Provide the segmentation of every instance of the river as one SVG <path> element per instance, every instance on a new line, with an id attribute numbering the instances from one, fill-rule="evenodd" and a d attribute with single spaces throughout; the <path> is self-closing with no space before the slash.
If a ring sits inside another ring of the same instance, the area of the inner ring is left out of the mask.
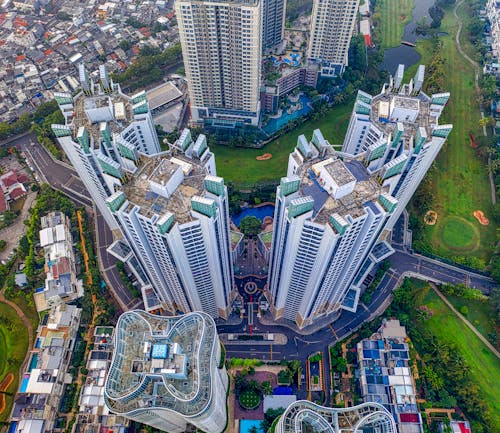
<path id="1" fill-rule="evenodd" d="M 404 45 L 403 45 L 385 50 L 384 59 L 379 69 L 387 70 L 392 74 L 395 74 L 398 64 L 404 64 L 406 69 L 420 60 L 420 54 L 412 47 Z M 417 41 L 417 35 L 414 31 L 418 23 L 424 16 L 429 24 L 431 20 L 428 13 L 428 9 L 435 3 L 435 0 L 414 0 L 414 8 L 412 12 L 412 20 L 405 26 L 402 40 L 414 43 Z"/>

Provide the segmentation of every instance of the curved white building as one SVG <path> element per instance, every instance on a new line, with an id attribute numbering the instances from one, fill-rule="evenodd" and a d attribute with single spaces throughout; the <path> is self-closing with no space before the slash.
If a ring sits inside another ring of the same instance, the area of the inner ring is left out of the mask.
<path id="1" fill-rule="evenodd" d="M 114 340 L 114 353 L 105 386 L 105 401 L 110 411 L 135 421 L 172 433 L 184 432 L 188 423 L 206 432 L 218 433 L 223 431 L 227 423 L 226 397 L 228 385 L 228 379 L 221 355 L 221 348 L 214 321 L 209 315 L 199 312 L 173 317 L 156 316 L 137 310 L 123 313 L 118 320 Z"/>
<path id="2" fill-rule="evenodd" d="M 293 403 L 288 407 L 277 423 L 275 429 L 275 433 L 359 433 L 364 432 L 393 433 L 397 433 L 395 422 L 391 414 L 385 409 L 383 405 L 376 403 L 363 403 L 359 405 L 347 408 L 332 408 L 320 406 L 314 403 L 305 400 L 301 400 Z"/>

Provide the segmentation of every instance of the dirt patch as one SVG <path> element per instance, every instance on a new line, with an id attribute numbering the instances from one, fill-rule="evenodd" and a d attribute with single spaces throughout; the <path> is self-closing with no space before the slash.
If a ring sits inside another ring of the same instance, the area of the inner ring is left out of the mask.
<path id="1" fill-rule="evenodd" d="M 469 132 L 470 146 L 475 149 L 479 146 L 477 139 L 472 132 Z"/>
<path id="2" fill-rule="evenodd" d="M 489 220 L 484 214 L 481 210 L 477 210 L 473 212 L 473 216 L 478 220 L 480 224 L 485 226 L 489 225 L 490 221 Z"/>
<path id="3" fill-rule="evenodd" d="M 257 156 L 256 159 L 257 160 L 268 160 L 272 158 L 272 154 L 270 153 L 265 153 L 265 154 Z"/>
<path id="4" fill-rule="evenodd" d="M 433 211 L 434 210 L 430 210 L 425 214 L 424 219 L 425 224 L 430 225 L 435 225 L 437 221 L 438 216 L 437 212 Z"/>
<path id="5" fill-rule="evenodd" d="M 7 391 L 8 388 L 13 381 L 14 379 L 14 374 L 10 371 L 4 378 L 0 384 L 0 415 L 4 410 L 6 405 L 5 396 L 4 392 Z"/>

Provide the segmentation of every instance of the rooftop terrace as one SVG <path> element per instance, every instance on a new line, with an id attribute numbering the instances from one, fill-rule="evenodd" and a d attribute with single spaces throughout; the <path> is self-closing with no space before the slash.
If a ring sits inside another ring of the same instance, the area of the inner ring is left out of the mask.
<path id="1" fill-rule="evenodd" d="M 300 195 L 305 196 L 312 196 L 314 200 L 313 215 L 313 221 L 322 224 L 326 224 L 332 214 L 336 213 L 343 217 L 350 215 L 353 219 L 365 214 L 365 203 L 377 200 L 383 189 L 374 176 L 370 176 L 363 164 L 355 159 L 348 159 L 340 160 L 333 149 L 329 148 L 325 156 L 304 161 L 299 167 L 297 174 L 300 178 Z M 352 181 L 356 181 L 354 188 L 349 194 L 337 199 L 325 189 L 325 182 L 318 175 L 318 166 L 324 166 L 336 183 L 340 186 L 346 185 Z M 321 163 L 330 158 L 332 161 L 325 164 Z"/>
<path id="2" fill-rule="evenodd" d="M 128 207 L 136 205 L 141 207 L 141 214 L 150 218 L 155 214 L 160 215 L 170 212 L 175 215 L 175 219 L 178 223 L 182 224 L 193 220 L 191 213 L 192 208 L 191 203 L 192 196 L 203 195 L 204 189 L 203 182 L 208 173 L 204 167 L 195 160 L 190 159 L 179 153 L 173 157 L 164 153 L 155 157 L 142 156 L 142 162 L 136 173 L 123 185 L 122 189 L 130 203 Z M 178 170 L 182 171 L 184 177 L 182 181 L 175 189 L 168 198 L 161 196 L 152 190 L 150 181 L 165 186 Z"/>
<path id="3" fill-rule="evenodd" d="M 215 326 L 213 320 L 205 313 L 193 313 L 175 317 L 154 316 L 143 311 L 133 311 L 122 314 L 118 322 L 115 334 L 115 350 L 105 389 L 107 406 L 115 413 L 123 414 L 146 408 L 163 408 L 172 410 L 187 416 L 195 415 L 202 411 L 210 401 L 212 385 L 210 371 L 212 363 L 216 361 L 215 353 L 216 349 Z"/>

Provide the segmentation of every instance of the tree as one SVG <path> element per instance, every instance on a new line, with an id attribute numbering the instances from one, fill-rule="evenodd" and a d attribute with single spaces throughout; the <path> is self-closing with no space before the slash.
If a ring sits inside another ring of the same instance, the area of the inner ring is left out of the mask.
<path id="1" fill-rule="evenodd" d="M 259 219 L 254 216 L 248 216 L 244 218 L 243 217 L 241 221 L 240 222 L 239 228 L 242 233 L 249 236 L 254 236 L 261 232 L 262 223 Z"/>
<path id="2" fill-rule="evenodd" d="M 1 239 L 0 242 L 0 251 L 4 251 L 7 245 L 7 242 L 5 240 Z"/>
<path id="3" fill-rule="evenodd" d="M 261 430 L 265 432 L 267 432 L 273 423 L 276 418 L 280 416 L 285 412 L 285 408 L 279 408 L 275 409 L 269 409 L 265 412 L 264 416 L 264 420 L 261 423 Z"/>
<path id="4" fill-rule="evenodd" d="M 126 39 L 124 39 L 120 41 L 119 46 L 122 50 L 126 51 L 130 49 L 132 47 L 132 43 L 128 40 Z"/>

